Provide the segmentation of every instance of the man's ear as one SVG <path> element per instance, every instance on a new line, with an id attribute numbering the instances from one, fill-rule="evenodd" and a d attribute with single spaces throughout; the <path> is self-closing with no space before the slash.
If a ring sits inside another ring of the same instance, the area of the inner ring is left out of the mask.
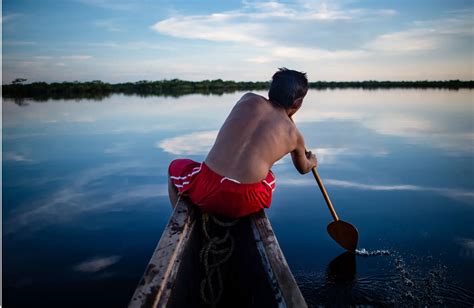
<path id="1" fill-rule="evenodd" d="M 293 103 L 292 108 L 295 108 L 297 110 L 300 108 L 303 102 L 303 97 L 296 99 Z"/>

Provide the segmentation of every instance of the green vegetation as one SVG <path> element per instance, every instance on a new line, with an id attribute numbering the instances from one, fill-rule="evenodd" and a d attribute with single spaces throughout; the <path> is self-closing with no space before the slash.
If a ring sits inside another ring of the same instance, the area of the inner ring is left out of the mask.
<path id="1" fill-rule="evenodd" d="M 220 95 L 237 91 L 268 90 L 270 82 L 242 82 L 217 80 L 187 81 L 177 79 L 156 81 L 144 81 L 111 84 L 97 80 L 89 82 L 68 82 L 56 83 L 36 82 L 27 84 L 25 78 L 18 78 L 8 85 L 2 85 L 2 97 L 13 98 L 32 98 L 37 100 L 87 98 L 101 99 L 115 93 L 145 96 L 151 95 L 168 96 L 178 96 L 195 93 Z M 447 89 L 474 88 L 474 81 L 449 80 L 451 81 L 369 81 L 335 82 L 318 81 L 310 83 L 310 88 L 320 89 L 360 88 L 364 89 L 395 88 L 440 88 Z"/>

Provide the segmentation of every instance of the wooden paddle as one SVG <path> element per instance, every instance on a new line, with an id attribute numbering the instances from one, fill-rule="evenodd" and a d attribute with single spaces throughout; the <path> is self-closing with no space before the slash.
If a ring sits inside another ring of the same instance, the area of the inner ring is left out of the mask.
<path id="1" fill-rule="evenodd" d="M 321 180 L 315 167 L 312 168 L 312 172 L 319 187 L 323 195 L 329 209 L 333 217 L 334 221 L 330 223 L 327 227 L 327 231 L 332 238 L 341 246 L 350 252 L 354 253 L 357 246 L 358 240 L 358 230 L 352 225 L 339 219 L 335 211 L 330 199 L 324 186 Z"/>

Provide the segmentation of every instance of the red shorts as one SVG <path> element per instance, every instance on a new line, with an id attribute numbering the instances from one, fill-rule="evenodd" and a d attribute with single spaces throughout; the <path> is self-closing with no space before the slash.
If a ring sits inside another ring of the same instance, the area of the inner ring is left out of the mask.
<path id="1" fill-rule="evenodd" d="M 269 208 L 272 200 L 272 194 L 276 187 L 274 174 L 270 170 L 265 179 L 261 182 L 249 184 L 242 184 L 235 180 L 220 175 L 211 170 L 205 163 L 199 163 L 189 159 L 178 159 L 171 162 L 169 169 L 170 179 L 180 193 L 186 193 L 194 204 L 198 206 L 205 212 L 236 218 L 242 217 L 259 211 L 265 208 Z"/>

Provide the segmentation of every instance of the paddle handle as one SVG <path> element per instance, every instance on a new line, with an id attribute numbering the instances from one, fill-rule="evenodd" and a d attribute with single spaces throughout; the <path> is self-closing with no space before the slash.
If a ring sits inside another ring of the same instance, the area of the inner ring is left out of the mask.
<path id="1" fill-rule="evenodd" d="M 319 175 L 316 169 L 316 167 L 312 167 L 312 172 L 317 183 L 321 191 L 329 209 L 333 217 L 334 221 L 338 221 L 339 219 L 335 211 L 331 201 Z"/>

